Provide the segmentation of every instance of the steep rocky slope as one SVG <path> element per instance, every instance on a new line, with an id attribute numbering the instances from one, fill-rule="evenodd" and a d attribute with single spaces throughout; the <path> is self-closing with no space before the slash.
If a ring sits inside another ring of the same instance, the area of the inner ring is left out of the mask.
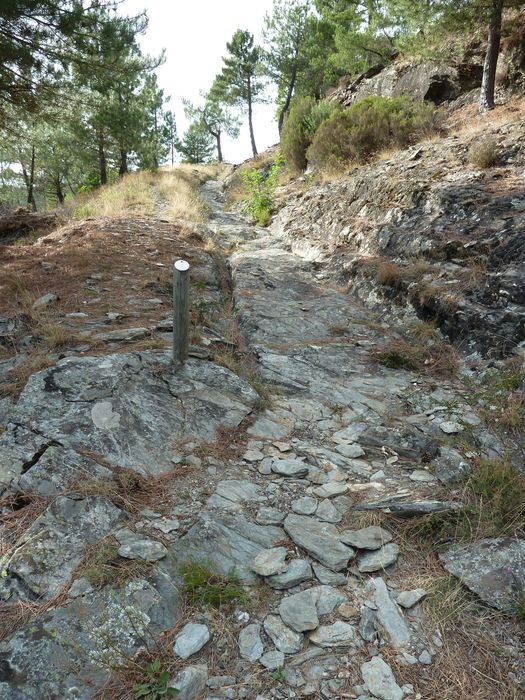
<path id="1" fill-rule="evenodd" d="M 398 342 L 401 327 L 331 282 L 326 268 L 291 251 L 289 232 L 255 229 L 241 217 L 224 211 L 220 183 L 211 180 L 202 189 L 211 220 L 196 231 L 162 220 L 95 220 L 61 230 L 27 252 L 10 252 L 10 268 L 40 269 L 43 263 L 66 266 L 73 249 L 83 246 L 83 292 L 92 301 L 72 311 L 82 298 L 46 299 L 55 308 L 54 321 L 61 328 L 78 321 L 85 336 L 46 355 L 50 365 L 30 374 L 14 407 L 7 412 L 0 441 L 0 698 L 19 700 L 49 698 L 129 700 L 139 698 L 138 682 L 154 697 L 170 683 L 182 700 L 290 700 L 302 697 L 398 700 L 519 700 L 525 687 L 524 640 L 519 624 L 525 575 L 523 498 L 525 483 L 506 462 L 509 439 L 485 409 L 483 371 L 469 373 L 470 384 L 456 377 L 454 350 L 437 339 L 449 362 L 407 370 L 378 360 L 384 342 Z M 179 254 L 192 258 L 193 272 L 193 355 L 182 369 L 170 364 L 167 265 Z M 26 324 L 19 333 L 14 325 L 14 361 L 39 341 Z M 327 261 L 337 258 L 330 240 L 322 242 Z M 229 276 L 219 251 L 229 254 Z M 317 219 L 329 215 L 319 205 Z"/>
<path id="2" fill-rule="evenodd" d="M 523 239 L 525 220 L 524 170 L 525 166 L 525 121 L 508 116 L 512 121 L 499 126 L 477 124 L 473 111 L 462 118 L 472 120 L 473 131 L 421 143 L 407 150 L 388 154 L 377 162 L 355 169 L 349 176 L 328 184 L 301 188 L 297 194 L 286 190 L 282 199 L 286 202 L 272 225 L 272 231 L 286 236 L 293 251 L 309 260 L 323 262 L 328 274 L 348 286 L 356 296 L 371 308 L 391 314 L 395 317 L 435 319 L 445 334 L 464 350 L 497 357 L 512 352 L 525 340 L 525 247 Z M 498 153 L 496 166 L 482 170 L 469 163 L 469 148 L 487 137 L 494 137 Z"/>

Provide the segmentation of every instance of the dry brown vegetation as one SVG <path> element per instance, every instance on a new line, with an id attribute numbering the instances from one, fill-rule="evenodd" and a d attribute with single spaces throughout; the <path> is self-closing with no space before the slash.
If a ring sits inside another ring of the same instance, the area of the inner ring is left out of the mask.
<path id="1" fill-rule="evenodd" d="M 117 218 L 133 216 L 146 217 L 160 214 L 168 218 L 173 218 L 196 222 L 202 222 L 205 218 L 205 210 L 198 194 L 198 187 L 204 181 L 218 174 L 219 166 L 186 166 L 182 165 L 172 168 L 164 168 L 155 172 L 141 171 L 130 173 L 114 183 L 100 188 L 93 193 L 81 196 L 67 206 L 74 218 L 83 219 L 90 217 L 106 217 Z"/>
<path id="2" fill-rule="evenodd" d="M 405 369 L 430 374 L 435 376 L 448 377 L 455 376 L 458 368 L 458 355 L 456 350 L 449 344 L 438 338 L 430 340 L 424 344 L 397 339 L 390 340 L 372 352 L 372 358 L 377 362 L 392 369 Z"/>

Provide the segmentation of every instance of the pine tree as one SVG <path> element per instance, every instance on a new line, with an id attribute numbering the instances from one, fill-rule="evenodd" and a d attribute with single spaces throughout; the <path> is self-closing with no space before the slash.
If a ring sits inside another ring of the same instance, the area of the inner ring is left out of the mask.
<path id="1" fill-rule="evenodd" d="M 227 43 L 228 54 L 223 60 L 223 67 L 214 84 L 213 97 L 235 106 L 247 108 L 250 137 L 253 156 L 257 155 L 253 126 L 253 105 L 255 101 L 260 101 L 264 90 L 264 84 L 261 78 L 261 51 L 259 47 L 254 45 L 254 36 L 247 31 L 237 30 L 233 36 L 231 41 Z"/>
<path id="2" fill-rule="evenodd" d="M 200 123 L 205 130 L 215 139 L 218 162 L 223 162 L 222 139 L 223 134 L 225 133 L 232 138 L 237 138 L 239 134 L 239 119 L 220 100 L 218 96 L 218 91 L 213 89 L 208 94 L 202 94 L 203 102 L 202 106 L 197 107 L 187 100 L 183 100 L 186 117 L 191 121 Z"/>
<path id="3" fill-rule="evenodd" d="M 193 122 L 189 127 L 184 136 L 183 140 L 178 144 L 177 149 L 183 157 L 183 162 L 193 164 L 197 164 L 209 162 L 214 148 L 213 138 L 200 122 Z"/>
<path id="4" fill-rule="evenodd" d="M 278 128 L 280 133 L 294 93 L 298 79 L 308 64 L 308 60 L 306 36 L 309 25 L 308 20 L 311 7 L 309 0 L 274 0 L 274 7 L 271 15 L 265 15 L 263 37 L 265 41 L 265 49 L 263 53 L 263 61 L 266 73 L 276 83 L 278 90 L 278 103 L 279 107 Z"/>

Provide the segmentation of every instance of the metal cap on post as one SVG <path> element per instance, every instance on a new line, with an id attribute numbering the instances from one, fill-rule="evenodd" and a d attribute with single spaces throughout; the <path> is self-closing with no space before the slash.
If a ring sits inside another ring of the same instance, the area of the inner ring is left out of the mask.
<path id="1" fill-rule="evenodd" d="M 173 279 L 173 362 L 177 365 L 182 365 L 188 359 L 189 331 L 189 274 L 190 266 L 188 262 L 181 259 L 174 262 Z"/>

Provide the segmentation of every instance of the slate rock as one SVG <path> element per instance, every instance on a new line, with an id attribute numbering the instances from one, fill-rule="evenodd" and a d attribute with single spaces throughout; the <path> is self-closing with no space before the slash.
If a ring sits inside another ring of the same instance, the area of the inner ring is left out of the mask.
<path id="1" fill-rule="evenodd" d="M 346 530 L 340 533 L 340 539 L 343 543 L 359 549 L 372 550 L 377 550 L 392 540 L 392 536 L 389 532 L 382 528 L 377 526 L 371 526 L 357 530 Z"/>
<path id="2" fill-rule="evenodd" d="M 283 652 L 278 650 L 271 650 L 262 655 L 259 660 L 262 665 L 270 671 L 273 671 L 284 666 L 284 661 L 285 657 Z"/>
<path id="3" fill-rule="evenodd" d="M 239 634 L 239 652 L 241 657 L 252 662 L 256 661 L 263 655 L 263 646 L 260 634 L 261 626 L 255 623 L 248 625 L 242 629 Z"/>
<path id="4" fill-rule="evenodd" d="M 121 546 L 118 551 L 119 556 L 129 559 L 138 559 L 149 562 L 154 562 L 164 558 L 168 552 L 167 548 L 162 543 L 146 538 L 137 538 L 132 541 Z"/>
<path id="5" fill-rule="evenodd" d="M 0 677 L 0 699 L 5 700 L 41 700 L 45 698 L 66 698 L 73 697 L 77 700 L 89 700 L 96 689 L 107 680 L 107 671 L 101 660 L 118 665 L 135 655 L 146 639 L 153 639 L 175 624 L 180 614 L 180 601 L 170 579 L 161 575 L 154 584 L 140 579 L 129 581 L 116 596 L 114 590 L 96 591 L 71 600 L 67 604 L 37 616 L 0 643 L 1 672 Z M 66 651 L 68 663 L 63 663 Z M 76 688 L 73 696 L 71 688 Z"/>
<path id="6" fill-rule="evenodd" d="M 373 592 L 373 602 L 376 608 L 377 625 L 382 634 L 385 635 L 394 648 L 402 648 L 408 645 L 411 640 L 411 635 L 410 630 L 398 606 L 391 598 L 386 584 L 382 578 L 378 577 L 371 580 L 371 588 Z"/>
<path id="7" fill-rule="evenodd" d="M 357 636 L 355 628 L 351 625 L 345 622 L 339 620 L 332 624 L 319 627 L 309 635 L 309 640 L 318 646 L 325 648 L 354 646 L 358 645 L 360 642 Z"/>
<path id="8" fill-rule="evenodd" d="M 266 633 L 270 638 L 278 650 L 286 654 L 293 654 L 302 650 L 304 642 L 304 638 L 303 634 L 293 630 L 286 625 L 278 615 L 268 615 L 263 622 L 263 626 Z"/>
<path id="9" fill-rule="evenodd" d="M 74 569 L 81 561 L 85 546 L 93 543 L 107 535 L 117 524 L 126 518 L 125 514 L 113 504 L 105 499 L 94 497 L 81 498 L 73 496 L 58 496 L 33 523 L 16 544 L 13 555 L 9 561 L 8 576 L 4 583 L 8 586 L 16 580 L 22 581 L 30 600 L 32 594 L 43 600 L 53 597 L 62 585 L 66 583 Z"/>
<path id="10" fill-rule="evenodd" d="M 188 623 L 182 629 L 177 636 L 173 648 L 174 654 L 185 660 L 202 649 L 206 643 L 211 639 L 208 627 L 204 624 Z"/>
<path id="11" fill-rule="evenodd" d="M 96 335 L 96 340 L 112 343 L 113 342 L 130 342 L 140 340 L 149 337 L 151 334 L 150 328 L 140 327 L 132 328 L 118 329 L 102 333 Z"/>
<path id="12" fill-rule="evenodd" d="M 293 514 L 289 514 L 284 522 L 284 529 L 296 545 L 303 548 L 323 565 L 332 570 L 339 571 L 346 568 L 350 559 L 354 557 L 354 551 L 340 542 L 338 530 L 331 524 L 319 522 L 310 517 Z"/>
<path id="13" fill-rule="evenodd" d="M 316 629 L 319 624 L 316 602 L 308 590 L 284 598 L 281 602 L 278 609 L 280 616 L 285 624 L 297 632 L 302 632 Z"/>
<path id="14" fill-rule="evenodd" d="M 403 591 L 398 595 L 396 600 L 397 604 L 403 607 L 408 609 L 414 606 L 426 597 L 427 593 L 423 588 L 419 588 L 408 591 Z"/>
<path id="15" fill-rule="evenodd" d="M 33 301 L 32 308 L 37 309 L 48 305 L 58 300 L 58 296 L 54 293 L 48 293 L 38 298 L 34 303 Z"/>
<path id="16" fill-rule="evenodd" d="M 444 568 L 450 573 L 460 579 L 469 589 L 475 593 L 489 606 L 508 612 L 514 612 L 517 598 L 525 589 L 525 540 L 514 538 L 499 538 L 495 539 L 483 539 L 473 543 L 462 545 L 454 545 L 439 555 Z"/>
<path id="17" fill-rule="evenodd" d="M 397 561 L 399 554 L 399 546 L 394 543 L 389 543 L 377 550 L 367 552 L 358 556 L 357 561 L 358 570 L 362 573 L 369 572 L 373 572 L 386 569 Z"/>
<path id="18" fill-rule="evenodd" d="M 313 577 L 311 564 L 306 560 L 302 559 L 295 559 L 288 562 L 286 572 L 266 578 L 266 583 L 271 587 L 278 590 L 284 590 L 291 588 L 311 579 Z"/>
<path id="19" fill-rule="evenodd" d="M 323 522 L 336 523 L 340 522 L 342 520 L 342 516 L 340 512 L 335 507 L 329 499 L 323 499 L 319 505 L 315 514 L 316 518 Z"/>
<path id="20" fill-rule="evenodd" d="M 344 482 L 332 481 L 313 489 L 313 493 L 320 498 L 330 498 L 336 496 L 342 495 L 348 491 L 348 486 Z"/>
<path id="21" fill-rule="evenodd" d="M 208 499 L 207 504 L 210 507 L 216 507 L 230 509 L 238 509 L 239 504 L 246 502 L 259 501 L 263 498 L 261 488 L 256 484 L 247 480 L 235 480 L 225 480 L 218 483 L 214 494 Z"/>
<path id="22" fill-rule="evenodd" d="M 285 477 L 298 478 L 302 478 L 308 474 L 309 468 L 304 462 L 298 459 L 274 459 L 271 468 L 272 472 Z"/>
<path id="23" fill-rule="evenodd" d="M 304 496 L 291 502 L 291 508 L 294 513 L 301 515 L 313 515 L 317 509 L 318 503 L 317 499 L 308 496 Z"/>
<path id="24" fill-rule="evenodd" d="M 263 551 L 254 558 L 250 565 L 253 571 L 261 576 L 270 576 L 283 573 L 287 568 L 286 557 L 288 552 L 285 547 L 278 547 L 276 548 L 271 548 Z"/>
<path id="25" fill-rule="evenodd" d="M 169 684 L 178 691 L 175 697 L 179 700 L 197 700 L 205 690 L 208 674 L 206 665 L 197 665 L 184 668 Z"/>
<path id="26" fill-rule="evenodd" d="M 403 700 L 404 693 L 397 683 L 391 668 L 380 656 L 375 656 L 368 662 L 361 664 L 361 674 L 366 687 L 372 695 L 380 700 Z"/>
<path id="27" fill-rule="evenodd" d="M 281 525 L 286 517 L 285 513 L 281 511 L 271 507 L 263 507 L 258 510 L 255 519 L 256 523 L 260 525 Z"/>
<path id="28" fill-rule="evenodd" d="M 19 464 L 18 452 L 22 447 L 26 452 L 28 443 L 17 426 L 29 426 L 41 445 L 57 443 L 76 451 L 87 450 L 100 454 L 110 462 L 145 473 L 162 474 L 172 470 L 173 444 L 179 439 L 214 442 L 218 427 L 236 427 L 251 411 L 258 397 L 250 385 L 225 368 L 211 363 L 190 359 L 177 372 L 173 371 L 170 352 L 147 352 L 100 356 L 72 357 L 61 360 L 54 366 L 33 374 L 29 379 L 14 410 L 13 423 L 0 438 L 0 482 L 4 482 L 3 467 L 4 461 L 14 477 L 19 477 L 25 464 Z"/>
<path id="29" fill-rule="evenodd" d="M 76 481 L 84 481 L 89 479 L 98 480 L 108 480 L 112 478 L 112 471 L 108 468 L 89 458 L 78 454 L 74 451 L 58 445 L 49 445 L 34 464 L 21 475 L 18 481 L 18 486 L 21 490 L 43 496 L 55 496 L 61 494 L 70 485 Z"/>
<path id="30" fill-rule="evenodd" d="M 178 540 L 172 552 L 176 565 L 191 561 L 208 561 L 222 573 L 226 574 L 233 569 L 242 580 L 250 582 L 257 578 L 250 568 L 250 563 L 262 551 L 273 547 L 275 543 L 283 539 L 284 533 L 282 529 L 274 526 L 263 526 L 255 524 L 239 515 L 215 512 L 202 512 L 196 524 L 182 537 Z"/>
<path id="31" fill-rule="evenodd" d="M 286 625 L 299 632 L 315 629 L 318 625 L 318 616 L 331 613 L 336 607 L 347 600 L 345 595 L 330 586 L 320 585 L 283 598 L 278 609 L 281 616 Z"/>
<path id="32" fill-rule="evenodd" d="M 335 572 L 323 566 L 317 562 L 313 562 L 312 565 L 315 575 L 321 584 L 325 584 L 334 586 L 345 585 L 347 578 L 345 573 Z"/>

